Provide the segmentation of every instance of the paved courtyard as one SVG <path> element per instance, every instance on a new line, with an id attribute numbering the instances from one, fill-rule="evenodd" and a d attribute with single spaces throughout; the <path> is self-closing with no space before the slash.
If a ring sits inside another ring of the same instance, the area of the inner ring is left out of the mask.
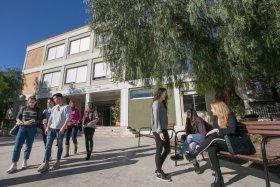
<path id="1" fill-rule="evenodd" d="M 137 186 L 176 186 L 209 187 L 214 178 L 208 164 L 204 161 L 200 161 L 201 168 L 203 169 L 203 173 L 198 175 L 193 171 L 192 164 L 188 163 L 186 160 L 179 162 L 179 166 L 175 167 L 173 162 L 168 157 L 162 169 L 172 175 L 172 182 L 159 181 L 154 175 L 155 165 L 154 160 L 155 144 L 153 140 L 145 137 L 143 139 L 141 147 L 137 147 L 138 138 L 94 137 L 94 152 L 91 160 L 85 162 L 85 155 L 84 140 L 82 136 L 78 136 L 79 145 L 78 154 L 62 160 L 62 165 L 59 170 L 51 171 L 42 174 L 37 172 L 37 168 L 42 163 L 44 151 L 43 143 L 40 137 L 35 140 L 30 158 L 28 162 L 29 168 L 17 172 L 12 174 L 7 174 L 6 171 L 10 165 L 14 141 L 14 137 L 0 137 L 0 149 L 1 153 L 0 160 L 0 187 L 7 186 L 34 186 L 38 187 L 51 186 L 57 186 L 61 187 L 66 186 L 97 186 L 108 187 L 112 186 L 116 187 Z M 244 166 L 222 159 L 221 164 L 226 186 L 237 187 L 261 187 L 265 186 L 264 175 L 262 169 L 250 168 L 248 163 L 240 163 Z M 275 173 L 271 173 L 271 187 L 280 187 L 280 176 Z M 23 149 L 18 165 L 20 169 L 23 155 Z M 55 158 L 56 152 L 56 148 L 54 145 L 52 157 Z M 70 149 L 71 154 L 73 151 L 73 145 Z"/>

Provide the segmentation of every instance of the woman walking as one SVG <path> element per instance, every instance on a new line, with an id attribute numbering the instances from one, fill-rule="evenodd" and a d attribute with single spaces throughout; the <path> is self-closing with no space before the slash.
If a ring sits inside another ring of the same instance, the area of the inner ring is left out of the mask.
<path id="1" fill-rule="evenodd" d="M 151 126 L 154 137 L 155 135 L 156 148 L 155 161 L 156 165 L 156 169 L 155 173 L 157 178 L 166 181 L 170 181 L 170 179 L 168 175 L 162 170 L 162 166 L 166 158 L 170 152 L 170 144 L 169 135 L 167 129 L 168 122 L 167 111 L 167 102 L 168 96 L 166 88 L 159 88 L 156 92 L 153 99 L 152 107 L 152 111 Z M 162 152 L 163 148 L 165 150 Z"/>
<path id="2" fill-rule="evenodd" d="M 71 119 L 69 123 L 67 124 L 66 137 L 66 151 L 64 157 L 69 157 L 70 140 L 70 136 L 72 136 L 72 140 L 74 145 L 74 154 L 78 153 L 77 152 L 77 138 L 78 126 L 80 119 L 80 114 L 79 110 L 75 107 L 75 102 L 74 100 L 70 100 L 69 105 L 71 109 Z"/>
<path id="3" fill-rule="evenodd" d="M 93 136 L 95 131 L 96 125 L 99 119 L 98 116 L 98 114 L 95 108 L 91 102 L 88 102 L 88 108 L 85 113 L 83 117 L 82 124 L 83 124 L 85 139 L 85 144 L 87 153 L 86 160 L 88 160 L 90 159 L 93 148 Z"/>
<path id="4" fill-rule="evenodd" d="M 26 169 L 27 167 L 27 160 L 29 159 L 32 147 L 33 142 L 37 131 L 37 128 L 39 120 L 39 108 L 36 107 L 36 97 L 34 96 L 30 96 L 32 97 L 29 97 L 27 102 L 27 106 L 22 107 L 17 115 L 16 122 L 20 127 L 18 132 L 16 136 L 15 144 L 12 159 L 12 163 L 10 167 L 7 171 L 7 173 L 12 173 L 16 171 L 17 169 L 17 163 L 19 159 L 21 150 L 24 143 L 26 142 L 26 147 L 24 153 L 24 158 L 21 169 Z"/>
<path id="5" fill-rule="evenodd" d="M 211 165 L 211 169 L 215 172 L 215 180 L 211 185 L 211 187 L 223 187 L 224 185 L 224 181 L 221 173 L 220 166 L 217 153 L 218 154 L 220 150 L 227 151 L 228 151 L 227 145 L 225 141 L 224 136 L 228 134 L 232 134 L 236 133 L 236 129 L 237 125 L 236 118 L 231 114 L 229 109 L 227 105 L 222 101 L 214 101 L 210 104 L 211 106 L 211 111 L 213 112 L 214 118 L 213 124 L 214 128 L 205 135 L 208 136 L 204 142 L 199 146 L 195 152 L 196 153 L 186 153 L 186 158 L 189 160 L 193 159 L 199 154 L 206 150 L 208 150 L 209 160 Z"/>

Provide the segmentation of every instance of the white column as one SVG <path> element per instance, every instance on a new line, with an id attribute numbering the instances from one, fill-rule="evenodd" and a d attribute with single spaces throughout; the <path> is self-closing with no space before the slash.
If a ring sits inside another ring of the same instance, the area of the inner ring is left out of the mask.
<path id="1" fill-rule="evenodd" d="M 87 93 L 85 95 L 85 111 L 87 108 L 87 103 L 91 101 L 90 99 L 90 95 L 91 94 Z"/>
<path id="2" fill-rule="evenodd" d="M 175 130 L 182 130 L 183 126 L 182 115 L 181 100 L 180 90 L 178 88 L 174 88 L 174 93 L 175 107 L 176 123 Z"/>
<path id="3" fill-rule="evenodd" d="M 125 88 L 121 89 L 120 108 L 120 126 L 128 126 L 128 102 L 129 90 L 126 88 Z"/>

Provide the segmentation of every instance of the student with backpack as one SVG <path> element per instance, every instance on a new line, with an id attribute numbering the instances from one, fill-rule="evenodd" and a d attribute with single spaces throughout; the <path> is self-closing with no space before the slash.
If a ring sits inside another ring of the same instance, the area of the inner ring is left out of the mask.
<path id="1" fill-rule="evenodd" d="M 186 129 L 187 136 L 181 149 L 178 154 L 175 155 L 170 157 L 173 161 L 179 160 L 183 160 L 183 155 L 184 155 L 186 151 L 193 152 L 194 152 L 201 142 L 203 142 L 206 136 L 207 132 L 207 127 L 206 123 L 202 118 L 198 116 L 196 111 L 192 109 L 190 109 L 186 111 L 187 116 Z M 199 166 L 199 164 L 196 158 L 192 159 L 192 160 L 195 170 L 196 173 L 199 174 L 201 173 Z"/>

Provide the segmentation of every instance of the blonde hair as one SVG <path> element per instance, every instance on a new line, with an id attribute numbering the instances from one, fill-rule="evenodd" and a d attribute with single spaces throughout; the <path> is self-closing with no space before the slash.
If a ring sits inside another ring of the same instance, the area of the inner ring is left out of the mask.
<path id="1" fill-rule="evenodd" d="M 228 126 L 228 120 L 230 111 L 227 105 L 222 101 L 218 101 L 214 100 L 216 101 L 212 101 L 210 105 L 211 105 L 211 106 L 215 111 L 219 121 L 219 126 L 222 128 L 227 128 Z"/>

